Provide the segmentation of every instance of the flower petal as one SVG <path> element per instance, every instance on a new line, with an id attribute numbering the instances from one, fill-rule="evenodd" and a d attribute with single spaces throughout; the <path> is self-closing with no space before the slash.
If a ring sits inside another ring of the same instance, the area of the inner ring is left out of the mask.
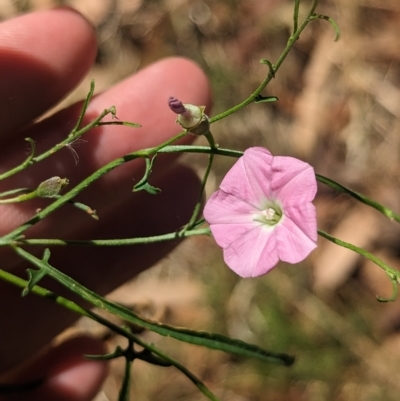
<path id="1" fill-rule="evenodd" d="M 274 234 L 274 229 L 265 229 L 259 226 L 239 237 L 226 248 L 223 249 L 224 259 L 225 263 L 236 273 L 242 277 L 256 277 L 265 274 L 277 264 L 279 260 L 277 249 L 276 238 Z"/>
<path id="2" fill-rule="evenodd" d="M 275 266 L 279 260 L 291 263 L 301 262 L 316 246 L 317 232 L 315 207 L 311 202 L 315 196 L 317 187 L 314 170 L 309 164 L 290 157 L 273 157 L 268 150 L 258 147 L 248 149 L 227 174 L 220 186 L 220 190 L 214 193 L 205 206 L 204 215 L 216 241 L 223 249 L 224 259 L 227 265 L 239 275 L 243 277 L 255 277 L 265 274 Z M 282 209 L 282 219 L 274 225 L 260 218 L 266 207 Z"/>
<path id="3" fill-rule="evenodd" d="M 299 206 L 289 206 L 285 208 L 284 212 L 287 217 L 293 221 L 306 236 L 310 239 L 315 242 L 317 241 L 317 230 L 316 211 L 315 206 L 311 203 L 306 203 Z"/>
<path id="4" fill-rule="evenodd" d="M 220 185 L 220 189 L 237 197 L 244 200 L 258 209 L 261 201 L 271 196 L 271 189 L 270 184 L 272 177 L 272 170 L 271 165 L 274 158 L 267 149 L 260 147 L 254 147 L 246 150 L 243 155 L 233 166 L 226 175 Z"/>
<path id="5" fill-rule="evenodd" d="M 291 263 L 297 263 L 303 260 L 308 256 L 310 252 L 316 248 L 316 242 L 309 238 L 290 218 L 286 217 L 283 222 L 276 227 L 275 232 L 279 257 L 280 260 Z"/>
<path id="6" fill-rule="evenodd" d="M 283 206 L 292 205 L 298 205 L 306 202 L 310 202 L 314 199 L 317 189 L 317 185 L 314 170 L 310 165 L 300 160 L 290 157 L 278 157 L 274 157 L 272 165 L 273 176 L 271 186 L 276 198 L 280 200 Z"/>
<path id="7" fill-rule="evenodd" d="M 221 190 L 218 190 L 212 194 L 205 206 L 203 213 L 206 220 L 210 225 L 219 224 L 248 223 L 252 221 L 252 212 L 254 212 L 254 207 L 233 195 L 232 195 Z"/>
<path id="8" fill-rule="evenodd" d="M 225 248 L 229 247 L 232 243 L 240 238 L 245 236 L 248 232 L 253 230 L 257 227 L 252 223 L 247 224 L 239 223 L 237 224 L 234 223 L 230 224 L 214 224 L 210 225 L 210 229 L 216 242 L 221 248 Z"/>

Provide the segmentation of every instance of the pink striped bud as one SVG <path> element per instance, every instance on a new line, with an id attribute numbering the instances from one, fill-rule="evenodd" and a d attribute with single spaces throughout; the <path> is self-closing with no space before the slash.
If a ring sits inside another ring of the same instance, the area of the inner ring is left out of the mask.
<path id="1" fill-rule="evenodd" d="M 178 124 L 185 130 L 193 134 L 199 135 L 203 135 L 209 132 L 209 121 L 208 117 L 204 112 L 206 106 L 198 106 L 190 104 L 184 104 L 179 100 L 173 97 L 169 97 L 168 104 L 170 108 L 174 113 L 178 114 L 176 122 Z"/>

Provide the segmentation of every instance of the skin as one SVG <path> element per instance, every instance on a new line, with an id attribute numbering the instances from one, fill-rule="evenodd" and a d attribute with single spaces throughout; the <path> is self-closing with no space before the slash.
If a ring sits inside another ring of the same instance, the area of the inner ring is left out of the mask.
<path id="1" fill-rule="evenodd" d="M 16 165 L 26 157 L 25 137 L 34 138 L 39 153 L 62 140 L 74 125 L 81 105 L 76 104 L 39 123 L 31 123 L 60 100 L 87 74 L 94 61 L 96 50 L 95 34 L 89 22 L 72 9 L 60 8 L 25 15 L 0 24 L 0 169 L 4 171 Z M 67 149 L 19 174 L 0 182 L 0 192 L 11 188 L 32 187 L 52 176 L 67 177 L 72 187 L 107 162 L 134 150 L 157 145 L 181 131 L 167 105 L 168 97 L 172 95 L 188 103 L 210 106 L 209 86 L 204 73 L 192 62 L 177 57 L 157 62 L 97 96 L 90 105 L 84 121 L 89 122 L 105 108 L 115 105 L 119 119 L 141 123 L 143 127 L 139 129 L 115 126 L 99 127 L 83 137 L 88 141 L 77 149 L 80 159 L 78 167 Z M 84 360 L 82 354 L 100 354 L 106 352 L 102 343 L 89 337 L 76 337 L 58 345 L 49 345 L 54 337 L 73 322 L 78 317 L 46 300 L 32 295 L 21 299 L 20 290 L 0 281 L 0 383 L 25 383 L 41 379 L 43 385 L 22 394 L 0 395 L 0 401 L 17 400 L 90 400 L 97 392 L 107 373 L 107 365 L 103 362 Z M 68 204 L 26 232 L 28 238 L 117 238 L 152 235 L 174 231 L 187 222 L 198 194 L 199 182 L 192 170 L 175 163 L 175 156 L 159 157 L 155 165 L 151 183 L 162 188 L 162 193 L 156 196 L 132 193 L 133 184 L 139 179 L 144 165 L 140 162 L 127 163 L 99 180 L 80 195 L 79 200 L 96 209 L 101 221 L 96 222 Z M 165 243 L 145 246 L 113 248 L 52 248 L 51 263 L 94 291 L 105 294 L 165 256 L 176 244 Z M 4 235 L 31 217 L 37 208 L 48 205 L 47 200 L 35 200 L 18 204 L 0 206 L 0 234 Z M 9 249 L 0 248 L 1 267 L 25 278 L 27 265 Z M 69 291 L 46 279 L 40 284 L 60 294 L 75 300 Z M 28 247 L 26 249 L 40 256 L 42 249 Z M 194 139 L 188 135 L 182 142 L 189 143 Z"/>

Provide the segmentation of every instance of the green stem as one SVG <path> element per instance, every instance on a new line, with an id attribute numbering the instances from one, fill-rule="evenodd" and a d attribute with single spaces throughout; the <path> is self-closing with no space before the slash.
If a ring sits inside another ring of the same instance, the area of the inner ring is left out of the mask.
<path id="1" fill-rule="evenodd" d="M 70 240 L 48 239 L 19 239 L 11 241 L 8 243 L 2 245 L 29 245 L 52 246 L 124 246 L 155 243 L 185 238 L 198 235 L 210 235 L 210 231 L 208 227 L 203 229 L 192 229 L 185 231 L 174 232 L 165 234 L 147 237 L 140 237 L 120 239 L 90 240 Z"/>
<path id="2" fill-rule="evenodd" d="M 267 76 L 253 93 L 246 99 L 242 102 L 228 110 L 217 115 L 210 119 L 210 122 L 213 123 L 226 117 L 234 113 L 255 101 L 264 89 L 274 77 L 276 73 L 279 69 L 289 53 L 292 48 L 294 44 L 299 38 L 301 34 L 307 26 L 311 21 L 318 3 L 318 0 L 313 0 L 309 11 L 306 18 L 296 31 L 291 35 L 284 50 L 280 56 L 277 61 L 273 66 L 274 68 L 270 70 Z"/>
<path id="3" fill-rule="evenodd" d="M 158 153 L 192 153 L 207 154 L 211 154 L 231 157 L 236 158 L 243 156 L 244 151 L 240 151 L 223 148 L 218 147 L 212 148 L 208 146 L 186 145 L 172 145 L 174 146 L 169 146 L 159 150 Z M 152 149 L 147 149 L 144 151 L 151 150 Z"/>
<path id="4" fill-rule="evenodd" d="M 37 163 L 53 155 L 60 150 L 69 145 L 73 142 L 91 129 L 97 127 L 103 118 L 109 114 L 115 114 L 115 106 L 104 110 L 97 118 L 87 125 L 78 131 L 73 131 L 68 135 L 66 139 L 59 143 L 54 146 L 37 157 L 33 157 L 33 154 L 29 156 L 26 160 L 19 165 L 8 171 L 0 175 L 0 180 L 7 178 L 23 170 L 32 164 Z M 25 139 L 32 143 L 33 141 L 29 138 Z"/>
<path id="5" fill-rule="evenodd" d="M 298 28 L 299 13 L 300 1 L 301 0 L 295 0 L 294 12 L 293 17 L 293 35 L 294 35 Z"/>
<path id="6" fill-rule="evenodd" d="M 37 191 L 35 190 L 31 192 L 28 192 L 30 193 L 20 195 L 16 197 L 5 199 L 0 199 L 0 204 L 6 204 L 17 203 L 27 201 L 33 199 L 37 197 Z"/>
<path id="7" fill-rule="evenodd" d="M 1 239 L 0 244 L 3 245 L 8 244 L 16 238 L 20 237 L 23 232 L 54 211 L 63 204 L 69 201 L 73 198 L 83 189 L 91 183 L 110 171 L 122 164 L 139 157 L 149 157 L 157 153 L 190 153 L 211 154 L 238 158 L 242 156 L 244 152 L 229 149 L 205 146 L 179 145 L 168 145 L 186 134 L 182 133 L 176 137 L 167 142 L 156 147 L 144 149 L 124 156 L 113 161 L 97 171 L 50 205 L 44 209 L 31 219 Z M 390 219 L 400 222 L 400 215 L 388 208 L 375 201 L 332 180 L 319 174 L 315 174 L 318 181 L 332 188 L 349 195 L 361 202 L 377 210 Z M 64 245 L 69 242 L 58 241 L 51 244 L 60 245 Z M 83 241 L 88 245 L 92 241 Z M 57 241 L 55 240 L 42 240 L 45 241 Z"/>
<path id="8" fill-rule="evenodd" d="M 119 394 L 118 399 L 118 401 L 129 401 L 130 399 L 130 394 L 129 394 L 131 379 L 131 368 L 133 363 L 133 359 L 125 358 L 125 368 L 123 380 Z"/>
<path id="9" fill-rule="evenodd" d="M 321 236 L 337 245 L 341 246 L 350 250 L 370 260 L 384 270 L 387 275 L 391 278 L 400 278 L 400 272 L 394 269 L 388 265 L 380 259 L 371 253 L 363 249 L 352 244 L 339 239 L 321 230 L 318 230 L 318 234 Z"/>
<path id="10" fill-rule="evenodd" d="M 120 335 L 137 344 L 161 358 L 172 365 L 180 371 L 204 394 L 212 401 L 218 401 L 217 397 L 205 386 L 203 382 L 184 366 L 165 354 L 156 347 L 143 341 L 138 337 L 134 335 L 129 331 L 109 321 L 97 314 L 93 312 L 83 308 L 74 302 L 55 294 L 52 292 L 42 287 L 35 285 L 31 290 L 32 293 L 36 295 L 47 299 L 75 313 L 89 318 L 110 329 L 115 333 Z M 0 279 L 20 288 L 26 288 L 28 285 L 28 281 L 22 279 L 0 268 Z"/>
<path id="11" fill-rule="evenodd" d="M 207 165 L 206 170 L 203 177 L 199 195 L 199 197 L 195 206 L 191 217 L 189 221 L 185 226 L 182 231 L 183 233 L 187 230 L 192 228 L 196 221 L 200 212 L 200 209 L 203 203 L 203 198 L 206 184 L 211 170 L 214 157 L 214 154 L 210 151 Z M 208 133 L 205 135 L 207 140 L 209 143 L 211 151 L 217 148 L 212 134 L 209 130 Z"/>
<path id="12" fill-rule="evenodd" d="M 389 208 L 379 203 L 364 195 L 350 189 L 326 177 L 316 173 L 316 179 L 320 182 L 334 189 L 347 194 L 359 201 L 375 209 L 390 219 L 400 222 L 400 215 Z M 219 155 L 237 158 L 242 156 L 244 152 L 222 148 L 212 148 L 204 146 L 176 145 L 174 146 L 170 146 L 160 150 L 159 153 L 173 153 L 177 152 L 188 153 L 212 153 L 215 155 Z"/>
<path id="13" fill-rule="evenodd" d="M 389 298 L 384 298 L 379 296 L 375 296 L 379 302 L 391 302 L 396 300 L 398 291 L 398 285 L 400 281 L 400 272 L 394 269 L 388 265 L 380 259 L 374 255 L 367 251 L 350 243 L 343 241 L 321 230 L 318 230 L 318 234 L 323 237 L 335 244 L 341 246 L 350 250 L 370 260 L 382 269 L 383 269 L 392 283 L 392 294 Z"/>
<path id="14" fill-rule="evenodd" d="M 160 151 L 164 147 L 169 145 L 187 134 L 183 132 L 169 140 L 155 147 L 137 151 L 116 159 L 112 161 L 93 173 L 69 191 L 63 195 L 26 222 L 5 236 L 1 238 L 0 245 L 19 237 L 28 229 L 52 213 L 64 204 L 72 199 L 92 183 L 117 167 L 129 161 L 139 158 L 146 158 Z"/>
<path id="15" fill-rule="evenodd" d="M 400 222 L 400 215 L 396 213 L 390 209 L 375 201 L 366 196 L 361 194 L 346 187 L 328 178 L 318 174 L 315 175 L 318 181 L 334 189 L 347 194 L 351 196 L 357 200 L 375 209 L 390 219 L 395 221 Z"/>
<path id="16" fill-rule="evenodd" d="M 111 107 L 103 110 L 98 117 L 84 127 L 78 131 L 74 132 L 73 131 L 68 135 L 66 139 L 56 145 L 47 151 L 38 156 L 33 158 L 32 163 L 34 162 L 36 163 L 41 161 L 47 158 L 65 147 L 75 141 L 90 130 L 98 126 L 102 119 L 108 115 L 115 113 L 115 107 Z"/>
<path id="17" fill-rule="evenodd" d="M 90 83 L 90 89 L 83 103 L 82 109 L 75 126 L 74 127 L 71 131 L 69 135 L 69 137 L 75 137 L 75 135 L 79 128 L 83 120 L 85 114 L 89 105 L 90 101 L 92 98 L 94 94 L 95 86 L 95 81 L 92 79 Z"/>
<path id="18" fill-rule="evenodd" d="M 177 340 L 210 348 L 247 357 L 259 359 L 265 362 L 274 363 L 288 366 L 294 363 L 294 358 L 290 356 L 280 353 L 276 353 L 264 350 L 256 345 L 247 343 L 238 339 L 234 339 L 215 333 L 211 333 L 176 327 L 152 321 L 137 314 L 121 305 L 112 302 L 90 290 L 62 272 L 51 266 L 48 262 L 50 255 L 50 251 L 46 249 L 42 260 L 19 247 L 15 246 L 13 248 L 17 254 L 40 270 L 36 274 L 36 278 L 40 278 L 46 275 L 51 277 L 65 287 L 93 305 L 120 317 L 126 321 L 155 332 L 161 335 L 171 337 Z"/>

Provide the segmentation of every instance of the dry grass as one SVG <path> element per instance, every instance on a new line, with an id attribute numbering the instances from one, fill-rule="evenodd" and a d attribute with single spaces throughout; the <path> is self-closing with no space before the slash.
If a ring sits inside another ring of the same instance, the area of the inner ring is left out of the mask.
<path id="1" fill-rule="evenodd" d="M 400 365 L 400 310 L 397 302 L 383 305 L 376 302 L 375 295 L 390 296 L 391 284 L 378 267 L 322 240 L 317 251 L 300 266 L 282 266 L 263 278 L 252 281 L 238 280 L 223 264 L 220 253 L 209 238 L 191 238 L 160 264 L 111 296 L 168 323 L 222 332 L 259 344 L 267 348 L 297 355 L 299 361 L 291 368 L 275 368 L 155 337 L 150 333 L 143 334 L 193 370 L 222 399 L 231 401 L 370 400 L 397 400 L 400 384 L 397 375 Z M 221 146 L 242 149 L 255 144 L 268 147 L 273 153 L 298 156 L 314 165 L 316 171 L 368 195 L 399 211 L 400 121 L 400 4 L 397 0 L 322 0 L 318 11 L 336 18 L 342 33 L 341 41 L 334 43 L 334 32 L 326 22 L 316 22 L 304 33 L 266 93 L 279 97 L 279 103 L 253 105 L 214 125 L 213 132 Z M 129 1 L 63 0 L 81 10 L 97 26 L 100 46 L 98 61 L 91 74 L 101 89 L 159 58 L 170 55 L 183 55 L 198 61 L 207 72 L 214 88 L 215 112 L 222 111 L 248 96 L 268 71 L 258 60 L 265 57 L 274 62 L 283 48 L 291 28 L 293 2 L 288 0 L 211 0 L 205 1 L 175 0 Z M 376 253 L 396 268 L 399 264 L 399 227 L 342 195 L 321 186 L 316 202 L 320 227 L 344 239 Z M 193 385 L 171 368 L 157 368 L 138 363 L 134 370 L 132 398 L 138 401 L 157 400 L 204 400 Z M 57 4 L 57 0 L 3 1 L 0 17 L 10 17 L 26 9 L 37 9 Z M 112 364 L 112 373 L 96 401 L 115 400 L 122 373 L 120 361 Z M 233 161 L 218 158 L 208 189 L 213 190 Z M 83 96 L 89 86 L 86 80 L 67 101 Z M 190 158 L 200 172 L 204 167 L 204 158 Z M 96 330 L 89 323 L 81 322 L 81 330 Z M 110 347 L 119 341 L 111 336 Z M 108 335 L 97 329 L 98 335 Z"/>

